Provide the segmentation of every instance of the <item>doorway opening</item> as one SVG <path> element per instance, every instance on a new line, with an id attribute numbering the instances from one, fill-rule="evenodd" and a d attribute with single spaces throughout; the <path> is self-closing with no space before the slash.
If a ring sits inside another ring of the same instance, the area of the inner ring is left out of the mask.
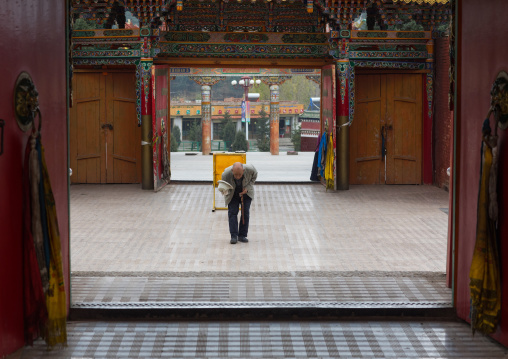
<path id="1" fill-rule="evenodd" d="M 261 151 L 247 151 L 247 162 L 256 165 L 261 178 L 253 204 L 248 244 L 230 245 L 226 212 L 212 212 L 212 178 L 211 155 L 185 156 L 191 152 L 200 153 L 201 149 L 179 151 L 171 154 L 171 182 L 156 193 L 141 190 L 138 185 L 116 185 L 100 186 L 72 185 L 71 190 L 71 228 L 74 306 L 101 305 L 124 303 L 172 303 L 191 302 L 233 304 L 241 302 L 254 303 L 308 302 L 317 303 L 381 303 L 450 305 L 451 292 L 445 285 L 447 231 L 448 219 L 443 211 L 448 205 L 448 194 L 432 186 L 379 186 L 355 185 L 343 192 L 326 191 L 320 183 L 292 183 L 284 177 L 291 171 L 290 158 L 302 159 L 310 177 L 314 151 L 309 158 L 284 155 L 260 157 Z M 357 110 L 351 132 L 351 146 L 358 148 L 369 141 L 367 132 L 360 136 L 354 126 L 376 127 L 389 126 L 380 120 L 381 115 L 371 116 L 375 96 L 362 97 L 363 86 L 359 75 L 357 82 Z M 197 127 L 196 111 L 203 109 L 196 103 L 183 103 L 181 141 Z M 241 111 L 241 102 L 228 104 L 224 102 L 211 111 L 212 139 L 222 130 L 220 115 L 224 116 L 229 105 L 229 115 L 235 116 L 236 107 Z M 168 90 L 170 101 L 170 138 L 179 119 L 172 114 L 174 85 L 171 79 Z M 325 125 L 323 112 L 328 104 L 319 104 L 318 135 L 312 139 L 316 142 Z M 190 176 L 178 182 L 177 156 L 180 152 L 185 167 L 180 172 Z M 282 140 L 281 129 L 286 132 L 286 123 L 279 119 L 278 134 Z M 401 114 L 411 113 L 404 98 Z M 196 179 L 200 170 L 205 174 L 204 183 Z M 249 129 L 251 137 L 257 132 L 254 122 Z M 211 164 L 193 162 L 197 157 Z M 370 147 L 380 149 L 379 143 L 370 143 Z M 245 131 L 245 123 L 238 128 Z M 377 177 L 382 179 L 380 168 Z M 390 146 L 387 136 L 385 146 Z"/>

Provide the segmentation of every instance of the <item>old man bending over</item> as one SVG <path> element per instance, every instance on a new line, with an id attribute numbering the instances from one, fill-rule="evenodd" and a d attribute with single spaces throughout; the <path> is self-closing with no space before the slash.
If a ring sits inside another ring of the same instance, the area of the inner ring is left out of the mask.
<path id="1" fill-rule="evenodd" d="M 237 162 L 225 169 L 222 175 L 222 180 L 230 184 L 233 188 L 225 196 L 225 201 L 228 208 L 229 227 L 231 238 L 230 243 L 235 244 L 239 241 L 244 243 L 248 243 L 247 234 L 248 234 L 250 207 L 254 194 L 254 185 L 257 178 L 257 171 L 253 165 Z M 243 209 L 239 224 L 237 216 L 243 198 Z"/>

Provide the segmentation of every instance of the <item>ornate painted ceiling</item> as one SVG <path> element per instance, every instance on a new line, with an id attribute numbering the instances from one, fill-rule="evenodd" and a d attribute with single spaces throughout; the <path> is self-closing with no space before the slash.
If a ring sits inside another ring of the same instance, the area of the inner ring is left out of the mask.
<path id="1" fill-rule="evenodd" d="M 80 17 L 94 21 L 101 27 L 110 27 L 114 22 L 115 17 L 126 9 L 139 19 L 141 25 L 168 31 L 248 32 L 286 32 L 323 33 L 329 30 L 351 29 L 351 23 L 365 11 L 381 29 L 387 30 L 411 20 L 423 26 L 426 31 L 450 21 L 451 7 L 448 0 L 243 0 L 72 0 L 72 12 L 74 20 Z"/>

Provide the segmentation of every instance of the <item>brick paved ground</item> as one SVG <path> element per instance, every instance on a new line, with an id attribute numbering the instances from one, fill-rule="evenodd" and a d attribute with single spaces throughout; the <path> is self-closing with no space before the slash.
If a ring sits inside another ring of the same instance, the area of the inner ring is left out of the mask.
<path id="1" fill-rule="evenodd" d="M 226 211 L 211 212 L 213 194 L 211 184 L 171 184 L 158 193 L 141 190 L 139 185 L 71 185 L 71 272 L 187 272 L 210 276 L 218 272 L 240 273 L 297 272 L 366 272 L 377 271 L 396 272 L 400 271 L 445 272 L 447 217 L 443 210 L 448 207 L 448 193 L 432 186 L 352 186 L 349 191 L 328 192 L 319 184 L 257 184 L 257 197 L 251 206 L 251 223 L 248 244 L 230 245 Z"/>

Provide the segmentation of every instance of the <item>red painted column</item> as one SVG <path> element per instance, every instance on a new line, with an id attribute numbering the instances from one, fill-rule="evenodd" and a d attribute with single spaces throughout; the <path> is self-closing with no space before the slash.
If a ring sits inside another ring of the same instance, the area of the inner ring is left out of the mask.
<path id="1" fill-rule="evenodd" d="M 426 66 L 429 71 L 424 78 L 425 79 L 424 90 L 423 113 L 423 180 L 424 184 L 433 184 L 432 144 L 433 111 L 433 100 L 434 66 L 433 52 L 434 44 L 432 38 L 427 45 L 427 50 L 430 58 L 427 61 Z"/>
<path id="2" fill-rule="evenodd" d="M 211 101 L 210 97 L 211 87 L 206 85 L 201 86 L 202 95 L 202 99 L 201 103 L 202 107 L 202 155 L 209 155 L 211 151 Z"/>
<path id="3" fill-rule="evenodd" d="M 142 174 L 142 189 L 153 190 L 154 188 L 153 161 L 153 147 L 152 143 L 153 139 L 151 135 L 153 123 L 152 122 L 152 97 L 151 68 L 153 64 L 153 60 L 150 58 L 145 59 L 141 59 L 138 69 L 139 74 L 138 74 L 141 98 L 141 146 L 142 156 L 141 160 Z"/>
<path id="4" fill-rule="evenodd" d="M 270 99 L 271 97 L 270 106 L 270 153 L 273 155 L 279 155 L 279 85 L 270 85 Z"/>
<path id="5" fill-rule="evenodd" d="M 350 123 L 349 114 L 349 82 L 348 78 L 349 74 L 349 59 L 342 59 L 337 61 L 337 70 L 338 86 L 336 106 L 334 110 L 336 114 L 336 121 L 334 121 L 334 131 L 336 135 L 334 139 L 334 146 L 336 150 L 336 189 L 341 190 L 349 190 L 349 127 Z"/>

